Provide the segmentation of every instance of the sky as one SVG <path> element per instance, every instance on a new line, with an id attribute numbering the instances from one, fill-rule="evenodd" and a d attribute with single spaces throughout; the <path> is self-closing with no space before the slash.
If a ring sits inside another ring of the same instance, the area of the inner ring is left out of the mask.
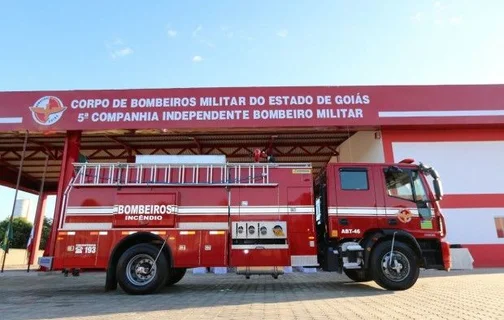
<path id="1" fill-rule="evenodd" d="M 501 60 L 504 53 L 504 21 L 500 14 L 504 9 L 504 2 L 499 0 L 474 1 L 464 0 L 441 1 L 421 0 L 348 1 L 338 0 L 298 1 L 235 0 L 205 1 L 186 0 L 182 1 L 12 1 L 0 0 L 0 29 L 2 48 L 0 52 L 0 90 L 30 90 L 244 86 L 312 85 L 437 84 L 474 83 L 504 83 L 504 65 Z"/>
<path id="2" fill-rule="evenodd" d="M 465 0 L 441 1 L 419 0 L 347 1 L 296 1 L 237 0 L 202 1 L 189 0 L 179 1 L 60 1 L 0 1 L 0 91 L 38 90 L 156 88 L 254 86 L 367 85 L 504 83 L 504 20 L 499 13 L 504 12 L 504 0 L 473 1 Z M 0 201 L 8 211 L 0 211 L 0 219 L 8 215 L 14 198 L 13 191 L 0 187 Z"/>
<path id="3" fill-rule="evenodd" d="M 15 189 L 6 187 L 0 186 L 0 202 L 3 204 L 0 208 L 0 221 L 2 221 L 9 218 L 12 212 L 15 196 Z M 26 199 L 30 200 L 28 211 L 28 215 L 27 220 L 33 223 L 38 202 L 38 195 L 33 194 L 21 191 L 19 191 L 17 195 L 17 199 Z M 55 196 L 49 196 L 47 202 L 44 214 L 44 216 L 49 218 L 53 218 L 54 213 L 55 201 Z"/>

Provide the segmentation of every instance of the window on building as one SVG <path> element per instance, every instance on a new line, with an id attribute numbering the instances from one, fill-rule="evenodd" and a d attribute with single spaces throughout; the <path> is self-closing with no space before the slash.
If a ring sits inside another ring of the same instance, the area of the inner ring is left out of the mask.
<path id="1" fill-rule="evenodd" d="M 504 238 L 504 217 L 495 217 L 495 221 L 497 236 L 499 238 Z"/>
<path id="2" fill-rule="evenodd" d="M 340 169 L 340 181 L 342 190 L 369 190 L 368 182 L 368 178 L 367 169 L 362 169 L 347 168 L 343 169 Z"/>

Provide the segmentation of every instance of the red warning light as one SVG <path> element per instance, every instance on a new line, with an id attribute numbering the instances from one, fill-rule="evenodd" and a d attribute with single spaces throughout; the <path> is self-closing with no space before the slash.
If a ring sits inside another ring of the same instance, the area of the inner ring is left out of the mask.
<path id="1" fill-rule="evenodd" d="M 408 158 L 406 159 L 404 159 L 399 162 L 399 163 L 410 164 L 414 163 L 415 161 L 414 159 Z"/>

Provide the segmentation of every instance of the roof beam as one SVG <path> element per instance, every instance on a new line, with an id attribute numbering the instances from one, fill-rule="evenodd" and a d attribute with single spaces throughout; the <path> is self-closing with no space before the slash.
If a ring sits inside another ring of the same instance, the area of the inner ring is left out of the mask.
<path id="1" fill-rule="evenodd" d="M 122 146 L 127 150 L 131 150 L 132 148 L 130 146 L 123 142 L 119 140 L 119 139 L 112 136 L 106 135 L 105 137 L 112 141 L 113 141 Z"/>
<path id="2" fill-rule="evenodd" d="M 202 147 L 200 142 L 196 137 L 192 137 L 192 138 L 196 144 L 196 145 L 198 149 L 199 154 L 202 154 Z"/>
<path id="3" fill-rule="evenodd" d="M 107 135 L 104 136 L 107 138 L 115 142 L 120 145 L 125 149 L 129 156 L 132 156 L 132 151 L 135 151 L 136 154 L 142 154 L 139 150 L 131 146 L 124 142 L 113 136 Z M 85 150 L 83 147 L 82 143 L 81 146 L 81 150 Z M 107 148 L 105 149 L 109 149 L 111 148 Z"/>
<path id="4" fill-rule="evenodd" d="M 37 145 L 43 148 L 45 150 L 41 152 L 43 152 L 48 155 L 51 159 L 56 160 L 56 151 L 54 147 L 45 143 L 37 141 L 31 140 L 28 137 L 27 143 L 29 143 Z M 15 137 L 16 139 L 24 141 L 24 137 L 23 137 L 18 134 L 16 134 Z"/>
<path id="5" fill-rule="evenodd" d="M 223 143 L 203 142 L 197 138 L 197 143 L 194 139 L 191 143 L 182 141 L 178 143 L 174 141 L 169 142 L 161 141 L 158 143 L 150 141 L 146 143 L 130 141 L 128 145 L 119 140 L 114 144 L 88 144 L 84 142 L 82 143 L 80 148 L 81 150 L 126 149 L 126 150 L 130 149 L 136 152 L 143 149 L 158 149 L 156 148 L 173 149 L 190 148 L 195 146 L 195 142 L 198 149 L 215 148 L 233 148 L 247 146 L 247 147 L 264 146 L 265 142 L 254 142 L 250 141 L 246 143 L 230 140 L 229 143 Z M 276 140 L 273 147 L 332 147 L 334 148 L 341 144 L 344 140 L 306 141 L 288 141 Z M 13 153 L 22 151 L 22 146 L 10 147 L 0 147 L 0 152 L 11 152 Z M 46 151 L 44 147 L 36 147 L 34 148 L 27 148 L 28 151 L 38 151 L 42 152 Z M 138 143 L 138 146 L 131 144 L 133 143 Z"/>
<path id="6" fill-rule="evenodd" d="M 0 176 L 0 184 L 13 188 L 17 187 L 16 186 L 17 178 L 19 173 L 19 169 L 7 162 L 0 158 L 0 167 L 2 167 L 2 173 Z M 21 175 L 20 186 L 20 190 L 33 193 L 38 191 L 39 185 L 37 179 L 26 173 L 22 171 Z"/>

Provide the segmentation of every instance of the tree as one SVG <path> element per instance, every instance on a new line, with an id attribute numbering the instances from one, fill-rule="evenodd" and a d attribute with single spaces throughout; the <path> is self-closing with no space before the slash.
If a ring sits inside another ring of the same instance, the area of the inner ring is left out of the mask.
<path id="1" fill-rule="evenodd" d="M 13 231 L 13 238 L 10 243 L 9 248 L 20 249 L 26 249 L 26 245 L 32 228 L 32 223 L 23 218 L 18 217 L 13 219 L 12 229 Z M 9 219 L 8 218 L 1 222 L 0 223 L 0 239 L 3 239 L 9 223 Z"/>
<path id="2" fill-rule="evenodd" d="M 23 218 L 18 217 L 13 219 L 13 239 L 10 243 L 9 248 L 20 249 L 26 249 L 27 242 L 29 238 L 33 224 Z M 39 250 L 44 250 L 49 237 L 50 232 L 52 227 L 52 219 L 44 217 L 43 221 L 42 232 L 40 241 Z M 1 222 L 0 223 L 0 243 L 3 239 L 9 222 L 9 218 L 8 218 Z"/>
<path id="3" fill-rule="evenodd" d="M 46 217 L 44 217 L 43 224 L 42 233 L 39 248 L 39 250 L 44 250 L 52 227 L 52 219 L 50 219 Z"/>

